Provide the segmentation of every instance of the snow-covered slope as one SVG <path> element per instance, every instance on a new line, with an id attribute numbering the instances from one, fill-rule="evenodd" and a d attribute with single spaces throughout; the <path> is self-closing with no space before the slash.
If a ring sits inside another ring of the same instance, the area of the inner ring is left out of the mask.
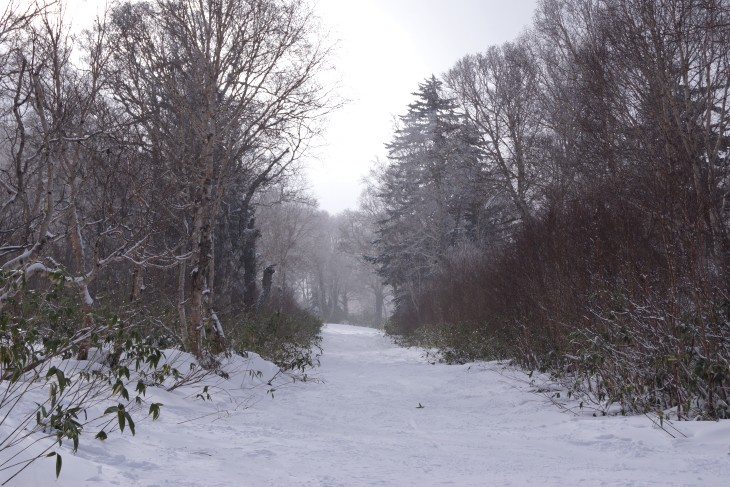
<path id="1" fill-rule="evenodd" d="M 342 325 L 327 325 L 324 329 L 322 365 L 312 375 L 317 380 L 278 387 L 271 399 L 265 382 L 252 389 L 243 372 L 211 391 L 212 401 L 186 398 L 201 387 L 155 394 L 153 400 L 164 403 L 160 420 L 138 422 L 136 436 L 114 434 L 104 442 L 85 438 L 75 456 L 66 451 L 60 480 L 53 481 L 53 459 L 41 460 L 14 480 L 14 485 L 98 486 L 103 485 L 138 486 L 510 486 L 730 486 L 730 422 L 674 423 L 687 437 L 674 439 L 645 417 L 597 417 L 562 412 L 515 371 L 507 373 L 497 364 L 430 365 L 418 350 L 398 348 L 376 330 Z"/>

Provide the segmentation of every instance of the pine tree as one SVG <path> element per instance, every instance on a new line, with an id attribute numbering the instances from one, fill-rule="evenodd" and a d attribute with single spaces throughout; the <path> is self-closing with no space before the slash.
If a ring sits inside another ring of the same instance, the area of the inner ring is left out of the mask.
<path id="1" fill-rule="evenodd" d="M 395 289 L 396 305 L 401 309 L 411 306 L 437 268 L 444 255 L 474 232 L 469 226 L 474 224 L 475 193 L 470 182 L 478 168 L 479 153 L 469 126 L 457 111 L 456 101 L 444 96 L 441 81 L 432 76 L 419 85 L 419 90 L 413 94 L 417 99 L 408 106 L 408 112 L 400 118 L 400 126 L 391 142 L 387 144 L 389 165 L 381 177 L 379 196 L 383 202 L 385 217 L 379 223 L 376 261 L 380 275 Z M 418 309 L 412 309 L 414 316 L 418 317 Z"/>

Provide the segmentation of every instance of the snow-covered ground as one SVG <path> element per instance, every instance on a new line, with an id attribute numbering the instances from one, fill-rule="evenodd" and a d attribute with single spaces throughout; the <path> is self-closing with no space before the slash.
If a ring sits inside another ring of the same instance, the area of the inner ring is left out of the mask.
<path id="1" fill-rule="evenodd" d="M 524 376 L 491 363 L 454 366 L 429 364 L 418 350 L 398 348 L 376 330 L 344 325 L 327 325 L 324 329 L 322 366 L 310 374 L 317 380 L 278 387 L 271 398 L 266 384 L 242 391 L 238 386 L 251 384 L 245 373 L 234 374 L 221 388 L 209 387 L 213 400 L 192 399 L 203 385 L 170 392 L 156 391 L 151 399 L 164 403 L 159 421 L 138 421 L 137 436 L 113 434 L 104 443 L 86 436 L 75 456 L 65 450 L 61 478 L 55 482 L 53 458 L 40 460 L 15 479 L 11 485 L 106 486 L 433 486 L 730 486 L 730 421 L 673 423 L 685 436 L 674 439 L 645 417 L 595 417 L 562 411 L 542 395 L 536 393 Z M 260 360 L 251 362 L 269 376 L 274 372 Z"/>

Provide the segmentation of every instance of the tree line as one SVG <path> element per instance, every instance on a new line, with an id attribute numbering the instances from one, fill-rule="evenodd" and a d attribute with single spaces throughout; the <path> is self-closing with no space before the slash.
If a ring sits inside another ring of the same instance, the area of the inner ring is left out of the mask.
<path id="1" fill-rule="evenodd" d="M 306 198 L 299 186 L 303 156 L 337 101 L 323 75 L 331 68 L 330 47 L 311 6 L 303 0 L 149 0 L 113 2 L 86 25 L 72 25 L 66 0 L 10 0 L 0 5 L 0 385 L 0 450 L 6 454 L 0 467 L 8 482 L 39 457 L 56 456 L 56 475 L 63 466 L 59 448 L 65 439 L 75 452 L 85 430 L 99 428 L 97 440 L 114 431 L 135 433 L 133 417 L 143 404 L 155 420 L 162 404 L 145 402 L 146 387 L 174 388 L 197 383 L 207 374 L 228 375 L 219 367 L 224 353 L 256 351 L 286 370 L 302 370 L 316 363 L 321 319 L 300 305 L 286 279 L 279 286 L 273 279 L 276 269 L 286 269 L 286 256 L 273 252 L 278 215 Z M 179 371 L 180 353 L 163 349 L 184 350 L 198 360 Z M 40 389 L 48 393 L 31 405 L 28 395 Z"/>
<path id="2" fill-rule="evenodd" d="M 372 174 L 369 191 L 377 196 L 376 236 L 370 256 L 383 280 L 393 288 L 395 308 L 388 330 L 440 348 L 446 360 L 462 361 L 477 358 L 510 358 L 523 367 L 548 371 L 564 379 L 572 391 L 587 394 L 603 412 L 612 404 L 627 412 L 674 409 L 679 417 L 726 417 L 730 390 L 729 180 L 730 142 L 730 3 L 725 0 L 540 0 L 532 26 L 515 40 L 460 59 L 446 74 L 423 80 L 389 142 L 387 163 Z"/>
<path id="3" fill-rule="evenodd" d="M 34 297 L 61 282 L 64 298 L 74 303 L 74 318 L 66 320 L 69 330 L 94 329 L 109 315 L 144 313 L 146 323 L 199 357 L 227 349 L 224 327 L 262 310 L 263 289 L 256 247 L 260 232 L 256 217 L 259 195 L 272 186 L 286 186 L 301 170 L 300 160 L 334 102 L 329 88 L 322 83 L 321 74 L 329 68 L 329 45 L 325 45 L 311 7 L 299 0 L 240 0 L 116 2 L 83 31 L 70 26 L 64 1 L 11 1 L 0 14 L 0 183 L 3 189 L 0 216 L 0 308 L 11 317 Z M 85 357 L 88 341 L 79 342 L 79 358 Z"/>

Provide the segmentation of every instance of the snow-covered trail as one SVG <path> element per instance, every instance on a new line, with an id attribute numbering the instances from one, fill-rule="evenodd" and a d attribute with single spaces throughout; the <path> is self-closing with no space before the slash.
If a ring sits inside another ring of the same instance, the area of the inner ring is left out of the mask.
<path id="1" fill-rule="evenodd" d="M 419 351 L 399 348 L 375 330 L 343 325 L 327 325 L 324 330 L 322 366 L 314 372 L 319 382 L 296 383 L 276 392 L 274 399 L 259 393 L 259 400 L 248 409 L 222 413 L 180 425 L 174 424 L 210 411 L 211 403 L 163 397 L 163 414 L 159 421 L 139 424 L 137 437 L 115 435 L 103 443 L 86 440 L 75 457 L 64 458 L 64 470 L 56 485 L 215 486 L 575 486 L 730 486 L 730 422 L 682 423 L 677 425 L 689 438 L 673 439 L 644 417 L 597 418 L 563 413 L 541 396 L 530 392 L 528 383 L 500 373 L 496 365 L 451 366 L 427 364 Z M 20 485 L 54 485 L 50 461 L 42 461 L 18 479 Z"/>

